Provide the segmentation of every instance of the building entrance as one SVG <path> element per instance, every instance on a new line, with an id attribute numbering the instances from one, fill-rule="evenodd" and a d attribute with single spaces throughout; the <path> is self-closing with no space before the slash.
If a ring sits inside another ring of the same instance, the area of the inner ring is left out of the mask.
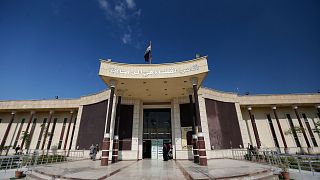
<path id="1" fill-rule="evenodd" d="M 162 159 L 163 157 L 163 144 L 167 144 L 167 145 L 171 144 L 171 110 L 170 108 L 166 108 L 164 109 L 144 109 L 143 114 L 143 158 L 158 159 Z"/>

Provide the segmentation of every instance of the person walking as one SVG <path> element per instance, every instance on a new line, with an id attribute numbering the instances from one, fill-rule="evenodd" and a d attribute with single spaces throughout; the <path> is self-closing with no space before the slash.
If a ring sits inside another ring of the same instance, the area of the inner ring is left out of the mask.
<path id="1" fill-rule="evenodd" d="M 173 159 L 172 148 L 171 142 L 169 145 L 168 143 L 168 158 L 169 160 Z"/>
<path id="2" fill-rule="evenodd" d="M 96 144 L 97 154 L 99 151 L 99 144 Z"/>
<path id="3" fill-rule="evenodd" d="M 96 144 L 96 154 L 98 154 L 100 149 L 99 148 L 99 144 Z M 97 159 L 102 159 L 100 158 L 101 156 Z"/>
<path id="4" fill-rule="evenodd" d="M 15 153 L 16 155 L 20 154 L 20 148 L 21 150 L 20 145 L 18 145 L 15 149 Z"/>
<path id="5" fill-rule="evenodd" d="M 95 158 L 97 151 L 96 147 L 93 143 L 90 147 L 90 154 L 89 152 L 90 158 L 91 160 L 95 161 Z"/>
<path id="6" fill-rule="evenodd" d="M 168 161 L 168 148 L 166 144 L 164 142 L 163 147 L 163 159 L 164 161 Z"/>

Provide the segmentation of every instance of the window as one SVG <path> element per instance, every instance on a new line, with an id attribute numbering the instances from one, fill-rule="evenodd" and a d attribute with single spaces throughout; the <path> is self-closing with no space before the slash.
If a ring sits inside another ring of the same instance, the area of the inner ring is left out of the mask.
<path id="1" fill-rule="evenodd" d="M 25 119 L 23 118 L 20 124 L 20 125 L 17 136 L 16 137 L 13 147 L 15 148 L 17 145 L 20 138 L 21 133 L 23 125 L 25 121 Z"/>
<path id="2" fill-rule="evenodd" d="M 275 131 L 272 121 L 272 119 L 270 115 L 271 114 L 267 114 L 267 117 L 268 121 L 272 134 L 275 145 L 275 146 L 279 148 L 279 145 Z"/>
<path id="3" fill-rule="evenodd" d="M 47 120 L 47 118 L 44 118 L 43 122 L 41 126 L 40 134 L 39 135 L 37 144 L 36 149 L 39 149 L 40 143 L 41 143 L 41 139 L 43 135 L 43 133 Z"/>
<path id="4" fill-rule="evenodd" d="M 63 140 L 63 137 L 66 125 L 67 121 L 67 118 L 64 118 L 63 125 L 61 132 L 61 133 L 59 141 L 58 149 L 61 149 L 62 144 Z"/>
<path id="5" fill-rule="evenodd" d="M 292 133 L 294 137 L 295 142 L 296 142 L 297 147 L 301 147 L 299 139 L 295 130 L 293 122 L 291 117 L 290 114 L 286 114 L 288 120 L 290 125 L 290 127 L 292 131 Z"/>
<path id="6" fill-rule="evenodd" d="M 51 131 L 48 144 L 47 149 L 50 149 L 52 141 L 54 134 L 56 124 L 58 119 L 56 118 L 54 118 L 54 121 Z"/>
<path id="7" fill-rule="evenodd" d="M 305 123 L 310 135 L 312 141 L 315 147 L 318 147 L 316 140 L 314 136 L 308 120 L 305 113 L 302 113 L 302 117 L 303 117 Z"/>

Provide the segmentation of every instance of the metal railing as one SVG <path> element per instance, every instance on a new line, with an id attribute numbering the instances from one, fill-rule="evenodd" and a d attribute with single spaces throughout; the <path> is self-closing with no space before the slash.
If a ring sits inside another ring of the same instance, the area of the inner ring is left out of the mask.
<path id="1" fill-rule="evenodd" d="M 242 149 L 244 150 L 232 150 L 232 155 L 233 159 L 238 160 L 244 160 L 259 163 L 268 165 L 273 166 L 280 167 L 284 164 L 288 165 L 289 169 L 295 169 L 299 171 L 300 174 L 303 171 L 311 171 L 314 176 L 316 172 L 320 172 L 320 156 L 318 155 L 299 155 L 281 154 L 276 151 L 264 150 L 248 150 Z"/>
<path id="2" fill-rule="evenodd" d="M 43 165 L 56 163 L 67 162 L 78 160 L 81 160 L 85 158 L 83 150 L 69 150 L 71 151 L 66 150 L 48 151 L 44 151 L 40 150 L 38 151 L 34 150 L 36 151 L 30 151 L 33 153 L 15 155 L 5 156 L 0 156 L 0 170 L 16 169 L 27 168 L 28 170 L 38 165 Z"/>

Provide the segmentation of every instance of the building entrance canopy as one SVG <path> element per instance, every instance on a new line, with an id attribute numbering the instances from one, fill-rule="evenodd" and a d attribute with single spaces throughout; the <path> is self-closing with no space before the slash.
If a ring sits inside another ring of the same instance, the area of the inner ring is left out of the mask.
<path id="1" fill-rule="evenodd" d="M 116 82 L 116 89 L 123 92 L 123 97 L 132 97 L 141 99 L 148 102 L 170 101 L 173 97 L 187 96 L 187 90 L 192 87 L 191 79 L 196 78 L 198 82 L 197 83 L 198 88 L 200 87 L 202 82 L 206 76 L 208 72 L 207 57 L 205 56 L 195 59 L 181 62 L 161 64 L 126 64 L 113 62 L 110 60 L 101 60 L 99 75 L 106 84 L 110 86 L 112 82 Z"/>

